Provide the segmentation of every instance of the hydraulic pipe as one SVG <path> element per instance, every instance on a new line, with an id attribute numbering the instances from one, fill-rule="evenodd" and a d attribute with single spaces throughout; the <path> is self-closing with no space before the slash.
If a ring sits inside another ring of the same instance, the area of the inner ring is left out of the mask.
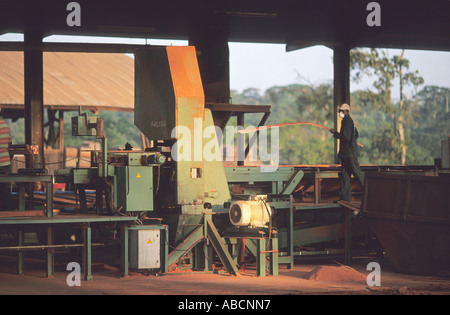
<path id="1" fill-rule="evenodd" d="M 248 133 L 258 131 L 262 129 L 268 129 L 276 127 L 280 127 L 294 125 L 310 125 L 321 128 L 331 131 L 332 129 L 322 125 L 314 123 L 306 122 L 287 122 L 289 123 L 284 123 L 269 125 L 251 128 L 246 129 L 242 130 L 238 130 L 239 133 Z M 359 146 L 364 147 L 361 143 L 357 143 Z"/>

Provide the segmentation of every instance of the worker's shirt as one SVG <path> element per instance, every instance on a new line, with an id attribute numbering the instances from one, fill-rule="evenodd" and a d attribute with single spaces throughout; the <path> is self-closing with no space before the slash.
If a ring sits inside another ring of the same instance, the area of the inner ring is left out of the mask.
<path id="1" fill-rule="evenodd" d="M 9 128 L 5 120 L 1 119 L 0 120 L 0 167 L 7 166 L 11 165 L 10 164 L 10 157 L 8 149 L 8 145 L 11 140 L 11 137 Z"/>
<path id="2" fill-rule="evenodd" d="M 339 157 L 345 158 L 346 157 L 359 157 L 359 151 L 356 140 L 358 137 L 358 132 L 352 119 L 350 116 L 347 116 L 342 119 L 340 132 L 335 134 L 335 137 L 340 140 L 339 151 Z"/>

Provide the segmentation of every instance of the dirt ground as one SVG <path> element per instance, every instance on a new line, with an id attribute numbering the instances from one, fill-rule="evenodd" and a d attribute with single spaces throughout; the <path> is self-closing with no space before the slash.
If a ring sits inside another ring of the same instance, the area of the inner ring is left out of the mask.
<path id="1" fill-rule="evenodd" d="M 45 274 L 45 262 L 37 260 L 31 261 L 26 261 L 25 275 L 16 275 L 16 262 L 13 256 L 0 256 L 0 295 L 171 295 L 175 296 L 222 295 L 244 296 L 249 295 L 386 295 L 450 295 L 450 278 L 404 274 L 395 272 L 387 259 L 378 260 L 381 267 L 380 286 L 368 286 L 366 280 L 371 270 L 367 271 L 367 264 L 373 259 L 369 257 L 355 258 L 351 267 L 345 266 L 334 260 L 308 261 L 297 261 L 293 269 L 288 269 L 284 266 L 280 265 L 278 276 L 257 277 L 255 273 L 255 266 L 248 266 L 240 276 L 231 276 L 225 273 L 208 274 L 197 272 L 172 272 L 161 275 L 145 275 L 140 273 L 132 272 L 126 278 L 121 278 L 119 270 L 113 266 L 98 264 L 93 265 L 93 281 L 81 281 L 80 286 L 68 286 L 66 279 L 70 273 L 61 265 L 56 265 L 54 277 L 47 278 Z"/>

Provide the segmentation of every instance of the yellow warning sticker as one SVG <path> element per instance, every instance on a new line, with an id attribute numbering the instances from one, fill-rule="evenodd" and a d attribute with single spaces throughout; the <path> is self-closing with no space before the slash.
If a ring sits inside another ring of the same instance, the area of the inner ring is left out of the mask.
<path id="1" fill-rule="evenodd" d="M 147 243 L 148 244 L 152 244 L 152 242 L 150 238 Z"/>
<path id="2" fill-rule="evenodd" d="M 137 178 L 141 178 L 141 175 L 138 173 L 136 177 Z"/>

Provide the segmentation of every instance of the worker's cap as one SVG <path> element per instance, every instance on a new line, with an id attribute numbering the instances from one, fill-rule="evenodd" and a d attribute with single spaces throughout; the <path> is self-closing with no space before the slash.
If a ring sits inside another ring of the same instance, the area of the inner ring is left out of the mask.
<path id="1" fill-rule="evenodd" d="M 342 104 L 339 108 L 339 110 L 343 110 L 342 111 L 346 110 L 350 111 L 350 106 L 346 103 Z"/>

